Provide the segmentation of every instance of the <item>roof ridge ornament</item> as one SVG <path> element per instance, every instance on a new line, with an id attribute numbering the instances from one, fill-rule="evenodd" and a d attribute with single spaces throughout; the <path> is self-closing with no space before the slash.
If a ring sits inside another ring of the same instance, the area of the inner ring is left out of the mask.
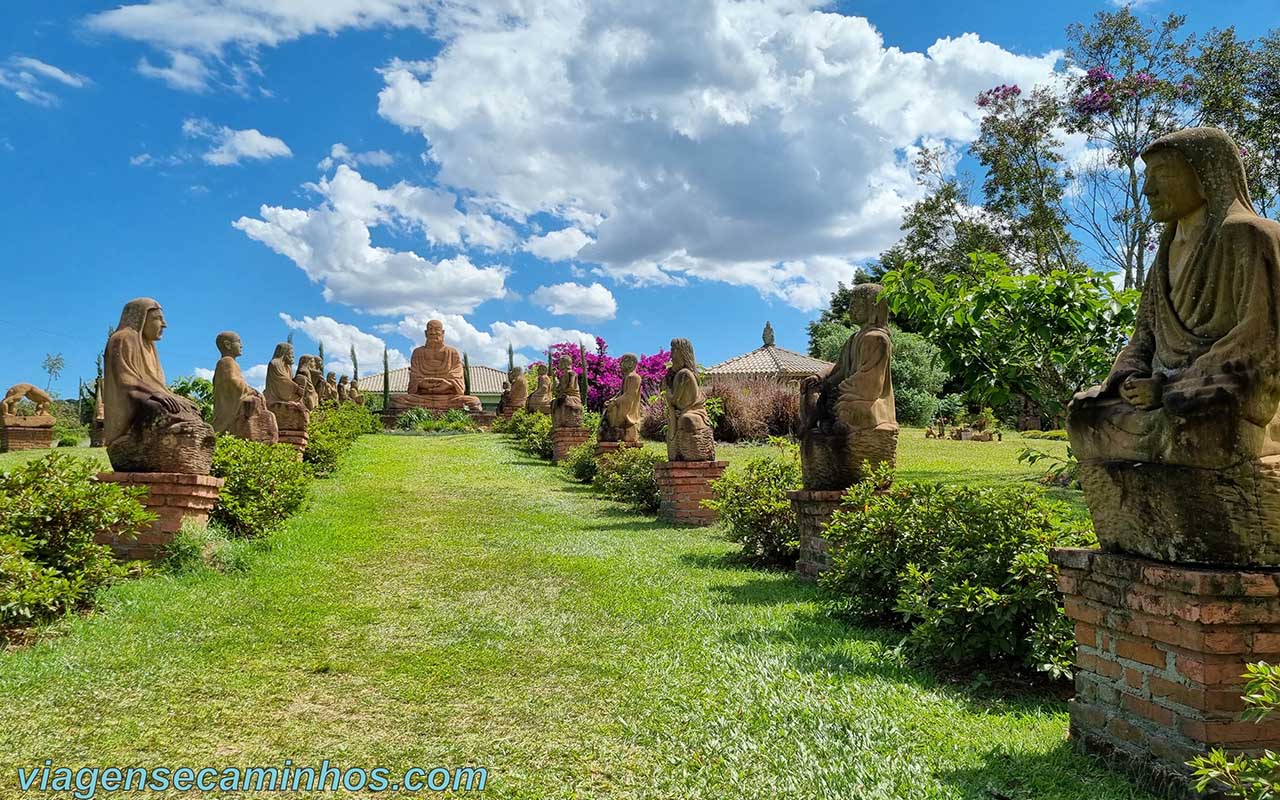
<path id="1" fill-rule="evenodd" d="M 775 335 L 770 321 L 766 321 L 762 334 L 763 344 L 766 347 L 771 347 L 775 346 Z"/>

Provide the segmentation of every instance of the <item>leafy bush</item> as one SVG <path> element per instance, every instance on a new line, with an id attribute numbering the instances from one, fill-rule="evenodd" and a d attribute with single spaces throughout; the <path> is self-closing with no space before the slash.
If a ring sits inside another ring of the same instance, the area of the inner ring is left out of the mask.
<path id="1" fill-rule="evenodd" d="M 461 409 L 451 409 L 441 412 L 437 412 L 426 409 L 411 409 L 399 415 L 396 422 L 398 429 L 406 431 L 441 432 L 475 432 L 479 430 L 469 414 Z"/>
<path id="2" fill-rule="evenodd" d="M 1039 479 L 1041 483 L 1047 485 L 1074 488 L 1080 488 L 1079 479 L 1079 464 L 1069 446 L 1066 456 L 1062 457 L 1031 447 L 1024 447 L 1019 450 L 1017 458 L 1019 462 L 1033 466 L 1041 462 L 1045 462 L 1045 471 Z"/>
<path id="3" fill-rule="evenodd" d="M 562 463 L 565 471 L 572 480 L 582 483 L 592 483 L 597 472 L 597 464 L 595 454 L 597 443 L 595 435 L 583 443 L 572 448 L 566 455 Z"/>
<path id="4" fill-rule="evenodd" d="M 176 394 L 194 401 L 200 409 L 203 419 L 207 422 L 211 422 L 213 418 L 213 388 L 211 380 L 196 376 L 184 376 L 176 379 L 168 386 L 169 390 Z"/>
<path id="5" fill-rule="evenodd" d="M 901 425 L 918 426 L 930 425 L 939 415 L 940 398 L 918 389 L 908 387 L 899 390 L 895 385 L 895 405 L 897 420 Z"/>
<path id="6" fill-rule="evenodd" d="M 245 571 L 248 566 L 248 557 L 255 545 L 249 540 L 231 537 L 217 524 L 202 525 L 188 519 L 173 540 L 165 547 L 160 564 L 166 571 L 177 574 L 197 574 L 210 571 L 227 574 Z"/>
<path id="7" fill-rule="evenodd" d="M 716 440 L 728 442 L 749 441 L 763 441 L 772 436 L 785 436 L 791 434 L 797 425 L 799 416 L 799 395 L 796 388 L 772 379 L 756 378 L 752 379 L 718 379 L 707 386 L 708 408 L 717 400 L 724 413 L 712 419 Z"/>
<path id="8" fill-rule="evenodd" d="M 591 411 L 585 411 L 583 417 L 583 426 L 589 430 L 593 434 L 598 433 L 602 418 L 602 413 Z"/>
<path id="9" fill-rule="evenodd" d="M 940 398 L 939 406 L 936 414 L 936 418 L 945 419 L 952 422 L 959 420 L 967 413 L 967 404 L 962 395 L 953 393 L 944 396 Z"/>
<path id="10" fill-rule="evenodd" d="M 1247 800 L 1274 800 L 1280 796 L 1280 756 L 1268 749 L 1256 756 L 1243 756 L 1228 757 L 1221 748 L 1214 748 L 1208 755 L 1196 757 L 1188 763 L 1194 770 L 1197 792 L 1204 793 L 1211 788 L 1218 790 L 1225 787 L 1231 797 Z M 1280 708 L 1280 666 L 1258 663 L 1247 665 L 1245 676 L 1247 680 L 1243 698 L 1247 707 L 1242 715 L 1244 719 L 1259 722 Z M 1220 796 L 1216 790 L 1214 796 Z"/>
<path id="11" fill-rule="evenodd" d="M 646 513 L 656 512 L 660 503 L 660 494 L 654 474 L 654 465 L 665 462 L 665 457 L 647 448 L 620 448 L 610 453 L 603 454 L 597 461 L 597 471 L 592 484 L 609 498 Z"/>
<path id="12" fill-rule="evenodd" d="M 246 537 L 261 536 L 280 526 L 290 516 L 299 511 L 305 502 L 311 476 L 309 467 L 297 460 L 297 450 L 288 444 L 269 445 L 224 435 L 217 438 L 211 474 L 226 480 L 211 515 L 213 521 L 225 526 L 231 533 Z"/>
<path id="13" fill-rule="evenodd" d="M 551 433 L 552 424 L 550 416 L 541 413 L 518 410 L 503 428 L 518 448 L 538 458 L 550 459 L 553 453 Z"/>
<path id="14" fill-rule="evenodd" d="M 793 566 L 798 553 L 797 520 L 787 493 L 802 488 L 799 448 L 783 439 L 776 439 L 778 453 L 752 458 L 741 471 L 729 471 L 711 484 L 715 498 L 703 503 L 719 513 L 721 524 L 729 539 L 742 545 L 744 558 L 761 565 L 780 566 Z"/>
<path id="15" fill-rule="evenodd" d="M 304 454 L 304 462 L 310 465 L 314 474 L 319 477 L 326 476 L 337 468 L 338 462 L 360 435 L 381 432 L 382 428 L 379 418 L 365 407 L 355 404 L 345 403 L 340 405 L 322 407 L 311 413 L 308 429 L 308 441 Z"/>
<path id="16" fill-rule="evenodd" d="M 905 651 L 918 662 L 978 670 L 993 666 L 1035 669 L 1057 678 L 1069 675 L 1075 636 L 1055 593 L 1056 569 L 1047 558 L 1050 548 L 1095 545 L 1089 524 L 1070 517 L 1065 505 L 1047 499 L 1038 487 L 1019 485 L 990 488 L 902 482 L 878 493 L 884 476 L 875 476 L 851 489 L 827 529 L 832 567 L 820 579 L 831 612 L 863 621 L 906 629 Z"/>
<path id="17" fill-rule="evenodd" d="M 1047 431 L 1029 430 L 1021 433 L 1023 438 L 1030 439 L 1057 441 L 1068 441 L 1068 435 L 1065 430 L 1051 430 Z"/>
<path id="18" fill-rule="evenodd" d="M 922 336 L 894 329 L 891 335 L 893 350 L 891 370 L 895 393 L 896 416 L 900 425 L 923 426 L 931 423 L 937 414 L 941 402 L 938 396 L 950 376 L 944 365 L 941 351 Z"/>
<path id="19" fill-rule="evenodd" d="M 127 575 L 127 568 L 114 560 L 110 548 L 93 542 L 97 533 L 113 531 L 127 537 L 135 535 L 155 519 L 137 500 L 143 491 L 95 480 L 96 463 L 55 453 L 0 474 L 0 630 L 37 623 L 90 603 L 98 590 Z"/>
<path id="20" fill-rule="evenodd" d="M 50 405 L 50 413 L 56 418 L 53 430 L 54 441 L 57 447 L 74 447 L 80 445 L 89 435 L 89 429 L 87 425 L 81 423 L 76 405 L 68 402 L 57 401 Z"/>

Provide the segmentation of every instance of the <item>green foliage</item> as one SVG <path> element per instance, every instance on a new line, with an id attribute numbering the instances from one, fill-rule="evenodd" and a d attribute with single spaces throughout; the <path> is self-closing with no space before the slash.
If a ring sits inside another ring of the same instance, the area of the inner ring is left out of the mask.
<path id="1" fill-rule="evenodd" d="M 199 574 L 209 572 L 228 574 L 242 572 L 248 568 L 248 556 L 253 552 L 254 544 L 251 540 L 229 535 L 217 524 L 202 525 L 188 519 L 176 536 L 165 548 L 159 565 L 166 571 L 175 574 Z"/>
<path id="2" fill-rule="evenodd" d="M 940 404 L 939 395 L 950 376 L 945 367 L 940 349 L 920 335 L 899 330 L 894 328 L 891 335 L 893 354 L 891 370 L 895 394 L 895 406 L 897 419 L 900 424 L 912 426 L 922 426 L 930 424 L 938 414 Z"/>
<path id="3" fill-rule="evenodd" d="M 550 459 L 553 452 L 551 433 L 552 425 L 550 416 L 535 412 L 523 410 L 518 410 L 503 427 L 504 432 L 511 438 L 518 448 L 538 458 Z"/>
<path id="4" fill-rule="evenodd" d="M 65 359 L 61 353 L 47 354 L 45 358 L 42 362 L 42 367 L 48 376 L 46 391 L 50 390 L 52 382 L 60 376 L 65 366 Z"/>
<path id="5" fill-rule="evenodd" d="M 705 399 L 705 407 L 710 425 L 714 430 L 724 417 L 725 409 L 723 397 L 718 396 L 707 396 Z"/>
<path id="6" fill-rule="evenodd" d="M 597 438 L 593 436 L 585 442 L 572 448 L 566 455 L 562 463 L 564 470 L 571 480 L 581 483 L 591 484 L 597 474 L 597 463 L 595 455 L 595 449 L 597 445 Z"/>
<path id="7" fill-rule="evenodd" d="M 611 499 L 625 504 L 644 513 L 656 512 L 660 504 L 660 496 L 654 473 L 654 466 L 665 461 L 665 457 L 647 448 L 620 448 L 597 459 L 597 471 L 592 485 Z"/>
<path id="8" fill-rule="evenodd" d="M 1047 431 L 1030 430 L 1022 432 L 1021 436 L 1026 439 L 1032 439 L 1056 441 L 1068 441 L 1068 433 L 1064 430 L 1053 430 Z"/>
<path id="9" fill-rule="evenodd" d="M 49 412 L 56 418 L 53 430 L 54 441 L 58 447 L 74 447 L 79 445 L 90 435 L 88 426 L 80 422 L 79 412 L 75 405 L 58 401 L 51 404 Z"/>
<path id="10" fill-rule="evenodd" d="M 953 421 L 961 418 L 967 413 L 967 404 L 964 399 L 963 395 L 953 393 L 940 397 L 936 418 L 944 419 Z"/>
<path id="11" fill-rule="evenodd" d="M 461 409 L 451 409 L 441 412 L 436 412 L 426 409 L 414 408 L 400 414 L 396 421 L 397 428 L 403 431 L 446 432 L 477 432 L 478 428 L 468 413 Z"/>
<path id="12" fill-rule="evenodd" d="M 832 567 L 819 579 L 830 611 L 860 621 L 905 629 L 904 651 L 920 663 L 973 670 L 1007 667 L 1038 670 L 1055 678 L 1068 677 L 1075 639 L 1056 592 L 1056 570 L 1047 557 L 1053 547 L 1088 546 L 1096 543 L 1089 525 L 1070 518 L 1064 505 L 1048 500 L 1037 487 L 1018 485 L 989 488 L 899 482 L 880 492 L 884 476 L 875 476 L 851 489 L 827 529 Z"/>
<path id="13" fill-rule="evenodd" d="M 1197 791 L 1204 793 L 1212 788 L 1216 790 L 1214 796 L 1225 787 L 1229 797 L 1245 800 L 1274 800 L 1280 796 L 1280 756 L 1268 749 L 1255 756 L 1238 755 L 1230 758 L 1221 748 L 1215 748 L 1206 756 L 1197 757 L 1188 763 L 1194 770 Z M 1244 719 L 1259 722 L 1274 713 L 1280 706 L 1280 666 L 1263 663 L 1248 664 L 1245 675 L 1246 683 L 1243 699 L 1247 708 L 1243 713 Z"/>
<path id="14" fill-rule="evenodd" d="M 380 433 L 382 429 L 379 418 L 363 406 L 350 403 L 321 407 L 312 413 L 308 429 L 308 441 L 304 454 L 304 462 L 310 465 L 317 478 L 326 476 L 335 470 L 341 457 L 361 434 Z"/>
<path id="15" fill-rule="evenodd" d="M 213 418 L 213 387 L 210 380 L 195 376 L 183 376 L 172 381 L 168 387 L 173 393 L 192 400 L 199 406 L 203 419 L 207 422 L 211 422 Z"/>
<path id="16" fill-rule="evenodd" d="M 783 439 L 773 439 L 777 452 L 753 458 L 740 470 L 730 470 L 711 484 L 715 498 L 703 503 L 719 513 L 721 526 L 729 539 L 741 545 L 743 558 L 762 565 L 788 567 L 793 566 L 798 553 L 797 522 L 788 492 L 803 488 L 798 447 Z"/>
<path id="17" fill-rule="evenodd" d="M 1079 464 L 1069 446 L 1065 456 L 1060 456 L 1031 447 L 1022 447 L 1017 454 L 1018 461 L 1032 466 L 1044 462 L 1045 470 L 1039 481 L 1045 485 L 1075 488 L 1080 488 L 1079 479 Z"/>
<path id="18" fill-rule="evenodd" d="M 819 320 L 810 323 L 808 327 L 809 335 L 809 355 L 830 362 L 835 362 L 846 342 L 857 331 L 844 322 Z"/>
<path id="19" fill-rule="evenodd" d="M 112 530 L 126 537 L 137 535 L 154 517 L 137 500 L 143 491 L 94 480 L 98 467 L 93 462 L 55 453 L 0 474 L 0 631 L 48 620 L 66 611 L 90 604 L 97 591 L 127 574 L 127 569 L 115 561 L 108 547 L 94 543 L 95 535 Z"/>
<path id="20" fill-rule="evenodd" d="M 388 349 L 384 346 L 383 362 L 382 401 L 382 408 L 386 410 L 390 405 L 389 359 Z"/>
<path id="21" fill-rule="evenodd" d="M 945 368 L 963 384 L 970 399 L 983 406 L 1001 406 L 1020 394 L 1053 417 L 1061 416 L 1074 391 L 1099 381 L 1108 373 L 1115 355 L 1127 339 L 1135 319 L 1138 293 L 1115 291 L 1106 275 L 1058 270 L 1046 275 L 1013 276 L 999 259 L 986 254 L 974 254 L 972 260 L 985 266 L 985 272 L 971 279 L 951 275 L 936 283 L 912 265 L 883 276 L 887 299 L 894 311 L 903 310 L 920 323 L 923 335 L 939 348 Z"/>
<path id="22" fill-rule="evenodd" d="M 213 521 L 225 526 L 232 534 L 245 537 L 261 536 L 279 527 L 290 516 L 298 512 L 306 501 L 311 475 L 310 468 L 298 460 L 296 448 L 286 444 L 269 445 L 222 434 L 217 438 L 211 473 L 225 481 L 211 515 Z"/>
<path id="23" fill-rule="evenodd" d="M 583 426 L 589 430 L 593 434 L 598 433 L 602 419 L 602 414 L 599 412 L 589 411 L 585 411 L 583 415 Z"/>

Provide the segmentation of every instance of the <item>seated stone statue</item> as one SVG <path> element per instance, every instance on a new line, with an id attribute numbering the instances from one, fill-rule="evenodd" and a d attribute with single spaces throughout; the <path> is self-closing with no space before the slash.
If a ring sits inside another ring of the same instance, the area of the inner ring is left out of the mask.
<path id="1" fill-rule="evenodd" d="M 348 396 L 352 385 L 349 376 L 343 374 L 338 380 L 336 389 L 339 403 L 344 403 L 349 402 Z"/>
<path id="2" fill-rule="evenodd" d="M 318 373 L 318 356 L 304 355 L 298 358 L 296 374 L 293 379 L 303 392 L 303 401 L 308 411 L 314 411 L 321 404 L 320 386 L 323 382 Z M 292 345 L 290 345 L 290 353 L 292 354 Z"/>
<path id="3" fill-rule="evenodd" d="M 1154 219 L 1165 224 L 1158 250 L 1145 283 L 1133 335 L 1102 384 L 1075 395 L 1069 410 L 1068 431 L 1097 534 L 1104 548 L 1173 561 L 1280 565 L 1280 328 L 1280 225 L 1255 214 L 1238 148 L 1227 134 L 1215 128 L 1192 128 L 1161 137 L 1141 153 L 1147 170 L 1143 191 Z"/>
<path id="4" fill-rule="evenodd" d="M 523 368 L 518 366 L 513 366 L 508 372 L 509 391 L 507 403 L 504 407 L 504 411 L 509 408 L 511 412 L 524 408 L 528 399 L 528 387 Z"/>
<path id="5" fill-rule="evenodd" d="M 412 408 L 423 408 L 440 411 L 457 408 L 472 411 L 479 411 L 481 407 L 479 399 L 465 394 L 465 381 L 462 357 L 456 349 L 445 344 L 445 332 L 443 323 L 438 320 L 430 320 L 425 329 L 425 344 L 416 348 L 411 355 L 408 387 L 406 394 L 392 395 L 390 407 L 396 412 Z"/>
<path id="6" fill-rule="evenodd" d="M 564 427 L 575 428 L 582 427 L 583 411 L 578 375 L 573 371 L 571 358 L 563 356 L 557 361 L 560 373 L 552 406 L 553 427 L 558 428 Z"/>
<path id="7" fill-rule="evenodd" d="M 715 442 L 705 404 L 705 397 L 698 381 L 697 366 L 691 342 L 683 337 L 671 340 L 671 363 L 663 380 L 666 405 L 667 427 L 666 439 L 669 461 L 715 461 Z"/>
<path id="8" fill-rule="evenodd" d="M 138 298 L 125 305 L 117 328 L 108 339 L 104 360 L 104 440 L 112 467 L 119 472 L 162 472 L 207 475 L 211 466 L 215 435 L 211 426 L 204 422 L 199 407 L 193 402 L 168 390 L 155 344 L 161 337 L 166 325 L 160 305 L 150 298 Z"/>
<path id="9" fill-rule="evenodd" d="M 850 321 L 860 329 L 847 340 L 834 364 L 823 374 L 806 378 L 801 383 L 801 411 L 800 432 L 803 482 L 807 490 L 842 490 L 864 479 L 864 467 L 894 466 L 899 427 L 896 421 L 895 400 L 891 375 L 892 346 L 888 324 L 888 307 L 879 296 L 883 288 L 876 284 L 855 285 L 849 311 Z"/>
<path id="10" fill-rule="evenodd" d="M 277 344 L 272 358 L 268 365 L 264 395 L 268 408 L 275 417 L 280 431 L 307 431 L 310 412 L 314 407 L 308 404 L 310 385 L 309 378 L 300 367 L 296 378 L 289 378 L 293 367 L 294 355 L 292 345 L 287 342 Z"/>
<path id="11" fill-rule="evenodd" d="M 537 364 L 534 369 L 537 380 L 535 391 L 528 396 L 525 406 L 526 410 L 533 413 L 551 414 L 552 395 L 550 381 L 545 365 Z"/>
<path id="12" fill-rule="evenodd" d="M 16 416 L 18 412 L 18 405 L 24 399 L 30 400 L 35 406 L 34 415 L 43 417 L 48 415 L 49 408 L 52 402 L 52 397 L 45 391 L 34 385 L 27 383 L 18 383 L 13 386 L 5 393 L 3 401 L 0 401 L 0 415 L 9 416 Z"/>
<path id="13" fill-rule="evenodd" d="M 349 383 L 346 396 L 347 402 L 357 405 L 364 405 L 363 395 L 359 390 L 357 381 L 354 380 Z"/>
<path id="14" fill-rule="evenodd" d="M 632 352 L 623 355 L 619 362 L 620 370 L 623 377 L 621 394 L 606 401 L 598 435 L 598 441 L 634 443 L 639 441 L 639 426 L 641 418 L 641 398 L 642 382 L 640 376 L 636 374 L 639 359 Z"/>
<path id="15" fill-rule="evenodd" d="M 328 402 L 335 404 L 340 404 L 343 400 L 342 394 L 339 390 L 339 385 L 335 372 L 329 371 L 325 380 L 326 390 L 326 395 Z"/>
<path id="16" fill-rule="evenodd" d="M 242 342 L 237 333 L 226 331 L 219 334 L 215 341 L 221 356 L 216 365 L 213 378 L 214 410 L 213 426 L 215 433 L 228 433 L 239 438 L 270 444 L 278 442 L 277 422 L 260 393 L 246 382 L 236 359 L 242 352 Z"/>

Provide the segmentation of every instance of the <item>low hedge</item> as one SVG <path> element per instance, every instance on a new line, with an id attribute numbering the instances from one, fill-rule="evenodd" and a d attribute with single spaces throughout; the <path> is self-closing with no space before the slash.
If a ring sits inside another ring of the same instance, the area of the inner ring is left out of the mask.
<path id="1" fill-rule="evenodd" d="M 742 555 L 745 560 L 763 566 L 793 567 L 798 555 L 797 519 L 787 492 L 803 488 L 798 446 L 778 438 L 774 452 L 750 459 L 741 470 L 730 470 L 710 485 L 715 497 L 703 503 L 718 512 L 722 529 L 730 540 L 742 545 Z"/>
<path id="2" fill-rule="evenodd" d="M 308 428 L 308 441 L 304 454 L 304 462 L 310 465 L 315 475 L 319 477 L 327 476 L 335 470 L 340 459 L 360 435 L 382 432 L 380 418 L 364 406 L 350 403 L 343 404 L 324 406 L 312 412 Z"/>
<path id="3" fill-rule="evenodd" d="M 217 438 L 211 474 L 225 480 L 210 519 L 224 527 L 231 533 L 247 537 L 261 536 L 277 528 L 304 505 L 312 476 L 310 467 L 297 460 L 297 450 L 288 444 L 270 445 L 225 435 Z"/>
<path id="4" fill-rule="evenodd" d="M 660 496 L 654 472 L 655 465 L 666 462 L 665 456 L 647 448 L 620 448 L 612 452 L 603 454 L 597 460 L 597 472 L 593 479 L 593 486 L 611 499 L 623 503 L 640 512 L 653 513 L 659 509 Z"/>

